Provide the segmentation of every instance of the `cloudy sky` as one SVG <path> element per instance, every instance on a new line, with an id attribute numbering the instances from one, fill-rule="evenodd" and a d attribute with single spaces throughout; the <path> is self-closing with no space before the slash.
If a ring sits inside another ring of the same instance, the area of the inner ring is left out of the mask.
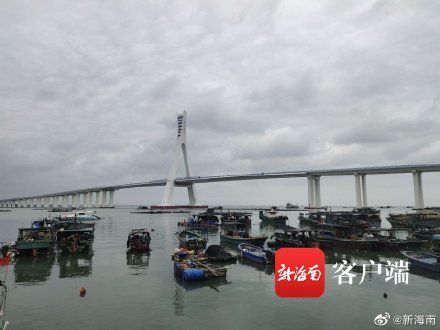
<path id="1" fill-rule="evenodd" d="M 162 178 L 169 168 L 176 137 L 176 112 L 188 111 L 188 145 L 192 174 L 200 175 L 341 167 L 422 163 L 440 163 L 440 1 L 257 1 L 27 1 L 2 1 L 0 9 L 0 198 Z M 306 203 L 306 182 L 302 179 L 278 180 L 197 185 L 200 203 L 221 204 Z M 406 205 L 413 203 L 412 179 L 410 175 L 367 177 L 370 203 Z M 354 204 L 354 178 L 344 177 L 322 179 L 323 204 Z M 116 192 L 115 203 L 152 204 L 160 202 L 163 188 L 145 188 Z M 425 200 L 429 204 L 439 204 L 440 173 L 424 175 Z M 175 202 L 185 202 L 185 189 L 176 189 Z"/>

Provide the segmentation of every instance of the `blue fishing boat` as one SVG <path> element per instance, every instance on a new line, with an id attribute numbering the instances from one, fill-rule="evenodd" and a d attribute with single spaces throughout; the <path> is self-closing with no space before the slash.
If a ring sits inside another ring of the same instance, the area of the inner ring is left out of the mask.
<path id="1" fill-rule="evenodd" d="M 213 277 L 226 277 L 227 270 L 225 267 L 217 266 L 206 263 L 202 263 L 195 260 L 187 259 L 183 261 L 174 261 L 174 272 L 176 276 L 184 281 L 198 281 Z"/>
<path id="2" fill-rule="evenodd" d="M 238 245 L 238 248 L 242 258 L 247 259 L 253 261 L 257 263 L 264 264 L 273 263 L 274 261 L 274 255 L 271 250 L 266 250 L 260 247 L 253 245 L 245 243 L 242 243 Z"/>
<path id="3" fill-rule="evenodd" d="M 435 272 L 440 272 L 440 256 L 435 255 L 430 253 L 414 251 L 403 251 L 402 254 L 406 257 L 407 257 L 410 263 L 410 265 L 420 268 L 426 269 Z"/>

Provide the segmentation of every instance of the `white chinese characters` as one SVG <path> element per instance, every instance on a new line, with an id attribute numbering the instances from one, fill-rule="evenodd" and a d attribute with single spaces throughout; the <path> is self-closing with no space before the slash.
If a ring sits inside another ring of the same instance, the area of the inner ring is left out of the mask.
<path id="1" fill-rule="evenodd" d="M 395 285 L 400 284 L 408 284 L 409 277 L 409 264 L 407 261 L 401 260 L 394 262 L 387 261 L 387 264 L 376 263 L 371 259 L 368 264 L 362 264 L 362 274 L 359 285 L 364 282 L 366 275 L 377 274 L 382 275 L 384 269 L 385 273 L 385 282 L 392 280 Z M 338 285 L 345 284 L 352 285 L 354 278 L 359 275 L 352 271 L 356 264 L 356 263 L 349 264 L 346 260 L 342 260 L 342 264 L 335 263 L 333 266 L 336 275 L 334 277 L 338 279 Z"/>

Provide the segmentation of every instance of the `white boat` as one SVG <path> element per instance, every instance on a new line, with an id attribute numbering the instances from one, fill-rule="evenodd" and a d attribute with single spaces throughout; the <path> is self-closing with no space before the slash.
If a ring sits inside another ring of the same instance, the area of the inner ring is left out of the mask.
<path id="1" fill-rule="evenodd" d="M 278 212 L 278 210 L 276 206 L 272 207 L 268 210 L 260 210 L 259 213 L 259 218 L 263 221 L 273 222 L 278 221 L 284 221 L 284 222 L 289 218 L 285 215 L 280 215 Z"/>
<path id="2" fill-rule="evenodd" d="M 60 217 L 61 220 L 67 220 L 86 221 L 97 221 L 101 219 L 101 218 L 96 215 L 95 211 L 91 211 L 79 210 L 81 211 L 77 211 L 70 213 L 65 214 L 61 216 Z"/>

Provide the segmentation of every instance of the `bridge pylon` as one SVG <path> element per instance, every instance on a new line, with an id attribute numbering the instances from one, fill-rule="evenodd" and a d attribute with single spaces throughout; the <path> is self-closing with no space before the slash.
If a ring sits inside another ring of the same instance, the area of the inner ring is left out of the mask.
<path id="1" fill-rule="evenodd" d="M 167 176 L 167 180 L 162 200 L 162 206 L 166 206 L 170 205 L 172 198 L 173 191 L 175 186 L 175 181 L 180 160 L 182 154 L 184 162 L 186 174 L 187 177 L 190 177 L 190 173 L 187 154 L 186 141 L 186 110 L 182 113 L 177 115 L 178 130 L 177 133 L 177 141 L 172 163 Z M 196 196 L 194 184 L 191 184 L 187 186 L 189 201 L 189 205 L 196 205 Z"/>

